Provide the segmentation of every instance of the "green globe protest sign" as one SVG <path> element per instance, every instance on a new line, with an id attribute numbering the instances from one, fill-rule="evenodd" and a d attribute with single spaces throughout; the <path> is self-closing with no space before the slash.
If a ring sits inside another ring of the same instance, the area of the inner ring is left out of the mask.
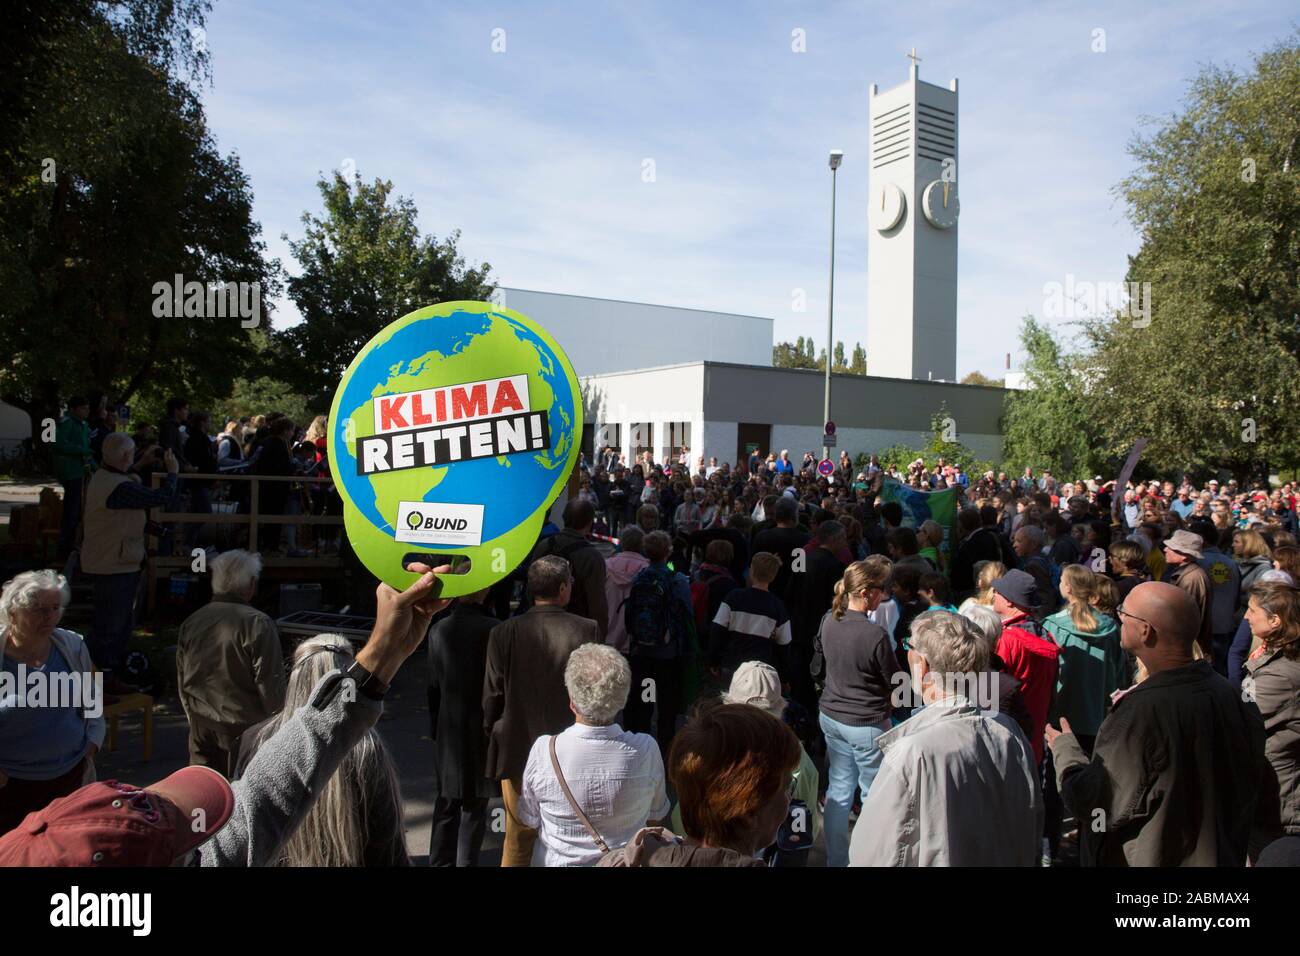
<path id="1" fill-rule="evenodd" d="M 548 509 L 560 493 L 578 458 L 583 414 L 577 378 L 564 352 L 546 331 L 519 313 L 484 302 L 460 301 L 434 305 L 412 312 L 383 329 L 362 348 L 342 377 L 330 411 L 330 468 L 344 503 L 346 533 L 358 557 L 375 576 L 395 587 L 405 588 L 418 577 L 404 568 L 408 554 L 433 565 L 455 555 L 469 558 L 468 572 L 442 578 L 441 596 L 458 596 L 484 589 L 506 576 L 525 558 L 537 540 Z"/>

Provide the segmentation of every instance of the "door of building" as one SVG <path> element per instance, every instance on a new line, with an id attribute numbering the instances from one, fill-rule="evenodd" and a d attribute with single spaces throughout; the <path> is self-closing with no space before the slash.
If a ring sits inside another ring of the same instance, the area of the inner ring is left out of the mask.
<path id="1" fill-rule="evenodd" d="M 746 463 L 750 454 L 756 450 L 764 460 L 771 450 L 771 424 L 743 423 L 738 423 L 737 440 L 736 463 Z"/>

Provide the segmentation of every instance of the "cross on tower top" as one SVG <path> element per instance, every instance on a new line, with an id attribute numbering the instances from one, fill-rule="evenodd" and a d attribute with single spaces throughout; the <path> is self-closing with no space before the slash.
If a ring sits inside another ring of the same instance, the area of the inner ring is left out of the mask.
<path id="1" fill-rule="evenodd" d="M 906 57 L 913 61 L 913 65 L 920 62 L 922 60 L 916 54 L 915 46 Z"/>

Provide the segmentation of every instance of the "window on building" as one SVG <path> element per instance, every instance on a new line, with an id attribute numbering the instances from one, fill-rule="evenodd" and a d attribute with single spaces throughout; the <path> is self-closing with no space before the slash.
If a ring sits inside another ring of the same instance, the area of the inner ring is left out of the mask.
<path id="1" fill-rule="evenodd" d="M 691 444 L 691 422 L 669 422 L 664 425 L 664 437 L 667 443 L 663 456 L 666 461 L 677 463 L 685 450 L 693 459 L 687 463 L 688 467 L 692 465 L 695 454 L 690 452 Z"/>
<path id="2" fill-rule="evenodd" d="M 631 424 L 631 442 L 633 453 L 639 460 L 643 452 L 649 451 L 653 453 L 653 424 L 648 422 Z"/>
<path id="3" fill-rule="evenodd" d="M 595 451 L 598 455 L 606 446 L 618 451 L 622 451 L 621 430 L 621 425 L 606 423 L 599 426 L 596 432 L 594 442 Z"/>

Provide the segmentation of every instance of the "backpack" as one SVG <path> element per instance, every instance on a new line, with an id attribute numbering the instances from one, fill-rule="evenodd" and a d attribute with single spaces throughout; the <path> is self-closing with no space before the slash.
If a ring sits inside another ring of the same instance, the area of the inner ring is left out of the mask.
<path id="1" fill-rule="evenodd" d="M 737 585 L 729 573 L 722 573 L 712 577 L 692 582 L 690 586 L 693 617 L 697 634 L 703 633 L 707 630 L 711 620 L 709 613 L 710 593 L 716 582 L 721 578 L 725 579 L 727 586 L 724 593 L 735 589 Z"/>
<path id="2" fill-rule="evenodd" d="M 630 592 L 623 604 L 625 627 L 632 647 L 650 647 L 667 646 L 684 635 L 684 613 L 673 593 L 674 572 L 664 568 L 651 566 L 642 569 L 632 581 Z"/>
<path id="3" fill-rule="evenodd" d="M 690 584 L 692 610 L 697 632 L 707 626 L 709 590 L 709 581 L 697 581 Z"/>

